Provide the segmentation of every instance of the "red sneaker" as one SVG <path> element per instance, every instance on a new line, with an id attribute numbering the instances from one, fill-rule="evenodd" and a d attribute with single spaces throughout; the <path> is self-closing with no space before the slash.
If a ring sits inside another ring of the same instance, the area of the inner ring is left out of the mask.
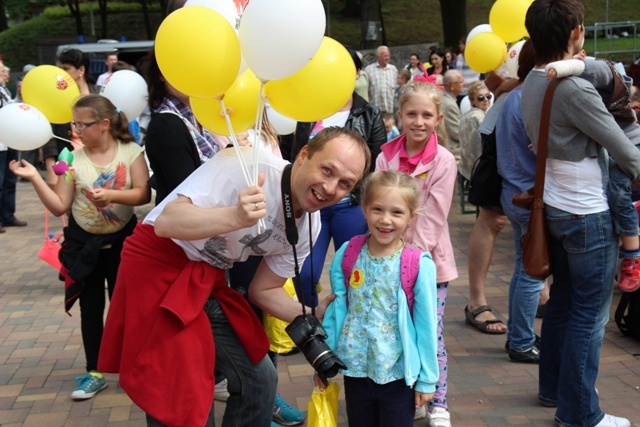
<path id="1" fill-rule="evenodd" d="M 622 263 L 621 270 L 621 276 L 618 282 L 618 288 L 624 292 L 633 292 L 640 289 L 640 257 L 635 257 L 633 258 L 625 258 Z"/>

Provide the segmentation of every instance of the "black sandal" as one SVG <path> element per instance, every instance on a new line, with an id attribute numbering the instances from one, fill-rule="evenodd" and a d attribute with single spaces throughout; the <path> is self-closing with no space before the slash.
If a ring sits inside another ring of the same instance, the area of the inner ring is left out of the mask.
<path id="1" fill-rule="evenodd" d="M 474 319 L 480 314 L 487 311 L 491 312 L 492 310 L 490 306 L 486 305 L 481 306 L 472 311 L 469 310 L 469 306 L 467 305 L 464 310 L 465 314 L 465 321 L 467 324 L 472 326 L 481 332 L 488 334 L 492 334 L 497 335 L 506 333 L 506 329 L 504 330 L 495 330 L 487 329 L 489 325 L 499 323 L 505 325 L 502 321 L 498 319 L 494 319 L 483 321 L 478 321 Z"/>

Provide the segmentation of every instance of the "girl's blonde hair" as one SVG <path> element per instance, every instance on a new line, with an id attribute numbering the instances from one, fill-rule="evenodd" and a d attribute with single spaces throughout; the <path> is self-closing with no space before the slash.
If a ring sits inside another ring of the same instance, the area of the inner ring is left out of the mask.
<path id="1" fill-rule="evenodd" d="M 402 111 L 404 105 L 411 97 L 418 96 L 425 96 L 429 97 L 436 107 L 436 112 L 438 116 L 441 114 L 442 92 L 437 86 L 429 82 L 415 81 L 410 81 L 401 89 L 398 101 L 398 111 Z M 435 131 L 440 145 L 446 148 L 448 147 L 448 141 L 444 123 L 444 120 L 440 120 Z"/>
<path id="2" fill-rule="evenodd" d="M 415 216 L 419 208 L 420 189 L 416 180 L 410 176 L 404 173 L 391 170 L 386 171 L 377 171 L 369 174 L 363 182 L 361 194 L 361 205 L 364 207 L 372 203 L 376 196 L 377 191 L 382 187 L 393 188 L 400 192 L 410 212 L 411 217 Z"/>
<path id="3" fill-rule="evenodd" d="M 278 133 L 270 122 L 265 108 L 262 118 L 261 134 L 260 137 L 270 146 L 279 147 L 280 142 Z"/>
<path id="4" fill-rule="evenodd" d="M 108 98 L 98 94 L 90 94 L 79 99 L 73 107 L 74 111 L 80 108 L 88 108 L 92 113 L 96 120 L 100 120 L 108 119 L 110 122 L 109 134 L 116 140 L 122 141 L 124 143 L 134 142 L 135 140 L 128 127 L 128 121 L 124 113 L 119 110 Z"/>

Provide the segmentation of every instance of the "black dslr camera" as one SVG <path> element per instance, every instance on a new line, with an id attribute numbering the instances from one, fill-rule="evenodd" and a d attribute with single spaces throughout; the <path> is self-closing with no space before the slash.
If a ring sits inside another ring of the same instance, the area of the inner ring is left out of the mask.
<path id="1" fill-rule="evenodd" d="M 327 335 L 320 322 L 315 316 L 304 314 L 296 317 L 285 329 L 285 330 L 301 352 L 302 352 L 307 360 L 313 367 L 324 384 L 328 385 L 327 379 L 336 376 L 340 369 L 347 369 L 347 367 L 333 352 L 325 342 Z"/>

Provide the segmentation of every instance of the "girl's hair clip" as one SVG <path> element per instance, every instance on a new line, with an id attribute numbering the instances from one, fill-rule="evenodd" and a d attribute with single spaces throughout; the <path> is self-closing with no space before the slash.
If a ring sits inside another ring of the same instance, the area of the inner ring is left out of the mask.
<path id="1" fill-rule="evenodd" d="M 115 113 L 120 113 L 121 111 L 121 109 L 117 107 L 116 107 L 115 111 L 117 112 Z"/>

